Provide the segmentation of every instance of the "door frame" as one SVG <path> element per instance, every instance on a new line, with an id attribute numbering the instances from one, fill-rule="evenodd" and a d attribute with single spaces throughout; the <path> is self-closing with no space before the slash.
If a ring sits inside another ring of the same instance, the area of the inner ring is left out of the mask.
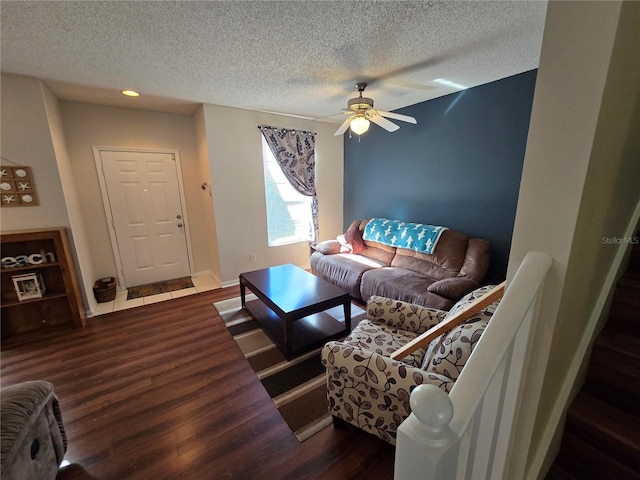
<path id="1" fill-rule="evenodd" d="M 173 154 L 176 164 L 176 173 L 180 200 L 182 208 L 182 219 L 185 226 L 185 239 L 190 275 L 193 275 L 194 269 L 190 232 L 190 224 L 188 218 L 186 201 L 184 191 L 183 179 L 180 156 L 178 150 L 170 149 L 159 149 L 124 147 L 92 146 L 93 155 L 101 193 L 103 208 L 109 234 L 113 257 L 116 265 L 116 274 L 118 278 L 118 290 L 123 290 L 127 288 L 124 278 L 120 252 L 118 246 L 117 238 L 109 200 L 107 187 L 102 164 L 101 152 L 121 152 L 150 153 Z"/>

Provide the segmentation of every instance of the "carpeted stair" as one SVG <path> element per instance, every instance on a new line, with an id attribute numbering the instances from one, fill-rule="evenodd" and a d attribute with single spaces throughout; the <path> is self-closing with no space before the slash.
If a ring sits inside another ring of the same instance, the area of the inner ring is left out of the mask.
<path id="1" fill-rule="evenodd" d="M 594 342 L 585 383 L 568 410 L 561 448 L 546 478 L 550 480 L 571 479 L 640 479 L 640 245 L 634 245 L 628 269 L 616 286 L 608 321 L 606 326 Z"/>

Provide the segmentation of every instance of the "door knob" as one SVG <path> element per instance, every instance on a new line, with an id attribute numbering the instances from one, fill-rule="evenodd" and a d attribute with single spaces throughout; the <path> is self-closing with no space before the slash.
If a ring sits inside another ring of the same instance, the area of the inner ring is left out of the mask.
<path id="1" fill-rule="evenodd" d="M 182 223 L 178 223 L 177 225 L 179 228 L 183 226 L 183 224 Z"/>
<path id="2" fill-rule="evenodd" d="M 177 219 L 181 219 L 183 217 L 179 214 L 177 215 L 176 216 Z"/>

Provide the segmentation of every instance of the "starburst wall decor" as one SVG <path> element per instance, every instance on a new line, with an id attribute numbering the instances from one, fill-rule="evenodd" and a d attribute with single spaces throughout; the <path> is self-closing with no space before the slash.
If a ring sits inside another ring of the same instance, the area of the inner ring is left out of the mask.
<path id="1" fill-rule="evenodd" d="M 35 206 L 39 204 L 35 186 L 32 175 L 31 168 L 27 166 L 13 165 L 10 166 L 0 165 L 0 204 L 2 207 Z"/>

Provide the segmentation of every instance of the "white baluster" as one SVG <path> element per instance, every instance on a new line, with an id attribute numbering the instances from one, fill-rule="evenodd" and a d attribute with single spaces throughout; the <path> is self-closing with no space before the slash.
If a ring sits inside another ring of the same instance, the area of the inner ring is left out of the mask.
<path id="1" fill-rule="evenodd" d="M 416 387 L 410 398 L 412 413 L 401 425 L 398 430 L 394 478 L 398 480 L 431 479 L 445 479 L 455 477 L 459 439 L 451 429 L 449 424 L 453 416 L 453 405 L 447 393 L 435 386 L 426 384 Z"/>

